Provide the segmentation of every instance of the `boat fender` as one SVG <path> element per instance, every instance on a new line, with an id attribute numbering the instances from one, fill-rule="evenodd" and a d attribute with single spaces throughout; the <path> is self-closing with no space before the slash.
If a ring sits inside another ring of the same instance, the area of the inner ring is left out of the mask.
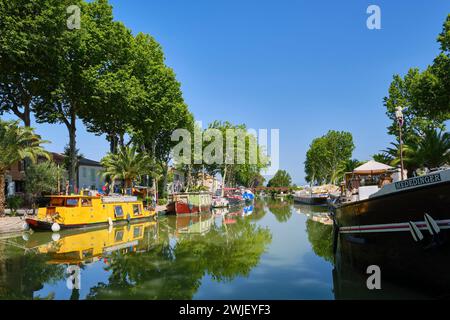
<path id="1" fill-rule="evenodd" d="M 132 222 L 131 221 L 130 213 L 129 215 L 128 213 L 126 218 L 128 223 Z"/>
<path id="2" fill-rule="evenodd" d="M 53 223 L 52 227 L 51 225 L 51 230 L 54 232 L 59 232 L 61 229 L 60 225 L 57 223 Z"/>
<path id="3" fill-rule="evenodd" d="M 424 216 L 428 231 L 434 236 L 439 234 L 441 230 L 440 229 L 436 222 L 430 215 L 426 214 Z"/>
<path id="4" fill-rule="evenodd" d="M 409 222 L 409 228 L 412 236 L 415 242 L 423 241 L 424 237 L 422 233 L 418 227 L 413 222 Z"/>
<path id="5" fill-rule="evenodd" d="M 30 235 L 29 233 L 23 233 L 22 238 L 24 241 L 29 241 Z"/>
<path id="6" fill-rule="evenodd" d="M 52 235 L 52 240 L 55 242 L 59 241 L 61 237 L 59 233 L 55 233 L 53 234 Z"/>
<path id="7" fill-rule="evenodd" d="M 28 223 L 26 222 L 25 221 L 22 225 L 22 230 L 25 231 L 29 231 L 30 227 Z"/>
<path id="8" fill-rule="evenodd" d="M 113 222 L 111 218 L 112 217 L 108 217 L 108 222 L 109 226 L 113 226 Z"/>

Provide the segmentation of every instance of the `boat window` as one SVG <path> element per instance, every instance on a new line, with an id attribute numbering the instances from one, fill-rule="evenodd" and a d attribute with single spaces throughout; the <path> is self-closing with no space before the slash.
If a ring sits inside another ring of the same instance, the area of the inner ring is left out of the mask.
<path id="1" fill-rule="evenodd" d="M 125 216 L 124 215 L 122 206 L 119 205 L 114 207 L 115 216 L 116 218 L 121 217 Z"/>
<path id="2" fill-rule="evenodd" d="M 138 238 L 141 237 L 142 233 L 142 227 L 140 226 L 136 227 L 133 230 L 133 236 L 134 238 Z"/>
<path id="3" fill-rule="evenodd" d="M 54 207 L 63 206 L 64 204 L 64 198 L 51 198 L 50 205 L 50 206 Z"/>
<path id="4" fill-rule="evenodd" d="M 124 232 L 123 230 L 117 230 L 115 234 L 115 241 L 118 242 L 123 240 Z"/>
<path id="5" fill-rule="evenodd" d="M 81 202 L 82 207 L 91 207 L 92 205 L 92 199 L 84 198 L 83 199 L 82 197 Z"/>
<path id="6" fill-rule="evenodd" d="M 88 258 L 93 257 L 94 253 L 94 250 L 92 249 L 88 249 L 83 251 L 82 252 L 82 257 L 84 258 Z"/>
<path id="7" fill-rule="evenodd" d="M 70 198 L 66 199 L 66 206 L 69 207 L 77 207 L 78 205 L 78 199 L 76 198 Z"/>
<path id="8" fill-rule="evenodd" d="M 136 216 L 141 214 L 141 205 L 137 204 L 134 204 L 133 207 L 133 214 Z"/>

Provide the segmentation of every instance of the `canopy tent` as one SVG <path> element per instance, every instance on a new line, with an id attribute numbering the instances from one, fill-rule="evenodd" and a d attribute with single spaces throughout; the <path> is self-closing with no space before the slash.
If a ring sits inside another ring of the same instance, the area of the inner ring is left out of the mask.
<path id="1" fill-rule="evenodd" d="M 352 172 L 353 174 L 368 175 L 373 175 L 382 174 L 394 168 L 388 165 L 371 160 L 364 164 L 358 167 Z"/>

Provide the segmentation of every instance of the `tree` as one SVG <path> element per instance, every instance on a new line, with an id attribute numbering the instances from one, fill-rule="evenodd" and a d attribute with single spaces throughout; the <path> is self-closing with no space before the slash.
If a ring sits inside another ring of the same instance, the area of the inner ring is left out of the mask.
<path id="1" fill-rule="evenodd" d="M 399 75 L 395 75 L 389 89 L 389 96 L 384 98 L 384 105 L 387 110 L 388 117 L 392 120 L 392 124 L 388 129 L 389 134 L 396 135 L 398 131 L 397 124 L 395 117 L 395 111 L 398 106 L 405 108 L 403 112 L 405 117 L 404 134 L 404 141 L 407 142 L 417 137 L 416 133 L 422 135 L 425 130 L 445 128 L 444 122 L 450 119 L 450 49 L 449 45 L 450 41 L 450 13 L 444 23 L 443 29 L 437 40 L 440 44 L 441 50 L 440 54 L 434 59 L 433 63 L 422 72 L 417 68 L 411 68 L 403 78 Z"/>
<path id="2" fill-rule="evenodd" d="M 308 182 L 321 184 L 328 182 L 334 184 L 342 177 L 346 170 L 354 149 L 353 139 L 351 133 L 330 130 L 327 134 L 319 138 L 314 139 L 306 155 L 305 168 L 306 178 Z"/>
<path id="3" fill-rule="evenodd" d="M 223 186 L 236 186 L 238 182 L 249 185 L 252 180 L 256 178 L 260 171 L 268 165 L 268 159 L 263 155 L 261 146 L 257 145 L 256 137 L 248 132 L 245 124 L 235 125 L 229 122 L 215 121 L 209 125 L 207 133 L 210 135 L 205 143 L 205 153 L 209 155 L 209 148 L 217 144 L 218 150 L 214 149 L 211 153 L 212 158 L 217 156 L 220 163 L 208 163 L 206 166 L 208 172 L 218 172 L 222 175 Z M 216 141 L 217 138 L 222 141 Z M 221 192 L 224 193 L 224 187 Z"/>
<path id="4" fill-rule="evenodd" d="M 355 159 L 350 159 L 346 161 L 345 166 L 345 172 L 351 172 L 355 169 L 365 163 Z"/>
<path id="5" fill-rule="evenodd" d="M 117 180 L 123 180 L 125 189 L 131 187 L 133 182 L 140 178 L 144 174 L 149 173 L 151 160 L 148 156 L 141 152 L 137 152 L 137 148 L 134 146 L 126 147 L 120 148 L 116 154 L 110 153 L 101 160 L 101 164 L 105 170 L 102 172 L 103 177 L 111 179 L 112 181 Z"/>
<path id="6" fill-rule="evenodd" d="M 386 153 L 377 153 L 372 156 L 373 160 L 378 162 L 381 163 L 385 164 L 390 165 L 393 159 L 394 158 L 390 155 Z"/>
<path id="7" fill-rule="evenodd" d="M 114 22 L 111 27 L 111 31 L 112 35 L 109 35 L 110 50 L 116 53 L 109 59 L 108 68 L 100 73 L 96 69 L 92 69 L 86 75 L 86 79 L 89 83 L 88 88 L 92 90 L 88 96 L 90 106 L 96 107 L 84 108 L 81 116 L 86 126 L 88 131 L 99 135 L 106 134 L 106 137 L 110 144 L 110 152 L 115 153 L 119 145 L 124 147 L 124 136 L 129 129 L 130 125 L 134 118 L 138 118 L 137 114 L 147 98 L 147 93 L 144 89 L 142 84 L 134 73 L 135 63 L 135 57 L 140 53 L 134 52 L 136 47 L 134 38 L 130 31 L 122 23 Z"/>
<path id="8" fill-rule="evenodd" d="M 404 165 L 410 175 L 419 168 L 426 168 L 430 169 L 437 168 L 450 163 L 450 135 L 448 132 L 444 132 L 434 129 L 425 129 L 421 136 L 416 136 L 403 146 L 403 151 Z M 383 154 L 386 159 L 390 160 L 389 164 L 397 167 L 400 163 L 400 158 L 399 143 L 391 143 L 392 147 L 386 149 Z"/>
<path id="9" fill-rule="evenodd" d="M 0 216 L 5 215 L 5 178 L 6 170 L 12 165 L 17 162 L 27 158 L 34 162 L 40 157 L 44 157 L 49 159 L 49 154 L 45 151 L 41 145 L 48 142 L 41 140 L 40 136 L 39 136 L 34 133 L 34 129 L 27 127 L 20 127 L 18 121 L 10 121 L 6 122 L 0 119 L 0 201 Z"/>
<path id="10" fill-rule="evenodd" d="M 176 144 L 171 138 L 175 129 L 186 129 L 191 131 L 194 125 L 194 120 L 183 98 L 180 84 L 177 80 L 174 71 L 165 65 L 163 53 L 161 47 L 151 36 L 140 33 L 135 37 L 133 55 L 133 73 L 146 93 L 145 98 L 133 112 L 130 121 L 129 132 L 131 136 L 131 140 L 152 158 L 154 162 L 158 162 L 162 169 L 163 184 L 162 189 L 162 195 L 164 198 L 167 188 L 168 163 L 171 157 L 171 150 Z"/>
<path id="11" fill-rule="evenodd" d="M 51 194 L 59 191 L 58 188 L 62 183 L 64 176 L 64 170 L 53 162 L 49 161 L 39 163 L 31 165 L 26 168 L 25 183 L 25 188 L 26 192 L 30 194 L 32 198 L 33 208 L 37 197 L 46 194 Z"/>
<path id="12" fill-rule="evenodd" d="M 11 112 L 21 120 L 25 126 L 31 126 L 31 116 L 34 106 L 46 88 L 42 80 L 49 71 L 51 56 L 54 52 L 53 39 L 50 35 L 56 37 L 63 28 L 55 29 L 56 16 L 64 14 L 67 7 L 76 2 L 61 0 L 21 0 L 13 1 L 1 0 L 0 6 L 0 113 Z"/>
<path id="13" fill-rule="evenodd" d="M 292 182 L 292 181 L 291 177 L 287 171 L 283 170 L 278 170 L 272 179 L 268 182 L 267 186 L 270 187 L 290 187 Z"/>
<path id="14" fill-rule="evenodd" d="M 63 3 L 57 6 L 55 10 L 58 14 L 53 21 L 54 27 L 49 34 L 49 41 L 52 45 L 52 54 L 48 62 L 51 68 L 46 77 L 41 80 L 48 86 L 48 91 L 36 105 L 35 110 L 37 122 L 42 123 L 61 123 L 65 125 L 69 134 L 69 146 L 71 162 L 71 166 L 68 172 L 70 185 L 73 192 L 76 187 L 76 141 L 77 119 L 84 114 L 87 108 L 96 108 L 89 104 L 93 90 L 91 86 L 97 82 L 90 81 L 94 72 L 99 75 L 107 70 L 113 56 L 115 47 L 111 45 L 112 37 L 116 34 L 113 29 L 112 9 L 107 0 L 97 0 L 87 3 L 81 0 L 70 1 L 70 5 L 78 5 L 81 9 L 81 28 L 73 30 L 66 28 L 67 18 L 66 10 L 68 6 Z"/>

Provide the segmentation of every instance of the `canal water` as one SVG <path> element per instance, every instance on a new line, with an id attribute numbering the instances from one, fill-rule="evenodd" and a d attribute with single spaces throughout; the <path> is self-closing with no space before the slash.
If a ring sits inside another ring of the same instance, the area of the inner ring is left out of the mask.
<path id="1" fill-rule="evenodd" d="M 326 208 L 294 204 L 289 201 L 267 199 L 258 201 L 252 206 L 228 210 L 217 210 L 209 214 L 160 217 L 158 222 L 149 222 L 89 231 L 73 231 L 56 234 L 48 233 L 23 234 L 0 240 L 0 299 L 239 299 L 317 299 L 420 298 L 421 294 L 414 291 L 383 283 L 383 289 L 375 294 L 366 287 L 367 276 L 347 269 L 338 271 L 334 265 L 332 238 L 332 223 L 328 217 Z"/>

